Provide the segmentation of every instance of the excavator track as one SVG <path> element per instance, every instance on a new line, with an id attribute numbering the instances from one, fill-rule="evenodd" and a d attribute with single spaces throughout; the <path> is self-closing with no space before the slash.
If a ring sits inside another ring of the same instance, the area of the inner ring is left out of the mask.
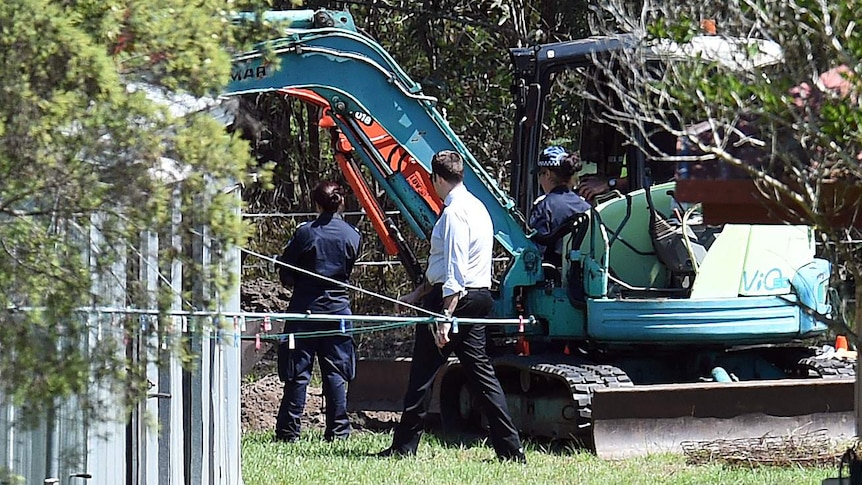
<path id="1" fill-rule="evenodd" d="M 495 370 L 507 397 L 507 403 L 516 425 L 524 432 L 530 435 L 549 438 L 584 439 L 591 435 L 592 419 L 592 396 L 596 389 L 633 387 L 633 383 L 623 370 L 613 366 L 587 363 L 567 356 L 504 356 L 494 360 Z M 441 406 L 447 401 L 447 392 L 451 397 L 452 389 L 447 389 L 447 384 L 454 382 L 443 379 L 441 393 Z M 448 372 L 457 372 L 456 368 Z"/>
<path id="2" fill-rule="evenodd" d="M 810 377 L 818 377 L 826 379 L 851 379 L 855 378 L 855 360 L 837 357 L 827 357 L 823 358 L 817 357 L 801 358 L 798 363 L 798 368 L 803 375 L 807 374 Z"/>
<path id="3" fill-rule="evenodd" d="M 537 363 L 522 367 L 521 371 L 527 370 L 536 376 L 544 375 L 549 376 L 555 376 L 560 382 L 565 381 L 572 395 L 572 399 L 578 406 L 578 414 L 580 419 L 579 428 L 584 429 L 591 425 L 592 413 L 591 398 L 597 387 L 609 388 L 630 387 L 634 385 L 623 370 L 613 366 L 607 365 L 581 364 L 583 365 L 561 364 Z"/>

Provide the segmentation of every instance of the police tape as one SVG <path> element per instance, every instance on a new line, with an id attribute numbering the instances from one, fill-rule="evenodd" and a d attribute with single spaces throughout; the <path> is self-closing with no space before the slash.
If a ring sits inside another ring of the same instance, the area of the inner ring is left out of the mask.
<path id="1" fill-rule="evenodd" d="M 428 317 L 419 318 L 411 317 L 388 317 L 368 315 L 351 315 L 347 316 L 323 314 L 282 314 L 268 316 L 273 319 L 288 322 L 315 322 L 320 323 L 339 322 L 339 329 L 317 330 L 310 330 L 275 333 L 257 333 L 253 335 L 242 335 L 242 340 L 272 340 L 285 341 L 290 338 L 294 339 L 371 333 L 398 329 L 422 324 L 445 323 L 452 323 L 452 333 L 456 334 L 460 332 L 460 325 L 517 326 L 518 333 L 525 333 L 525 325 L 534 325 L 539 322 L 532 316 L 506 319 L 457 317 L 444 318 Z M 347 324 L 366 323 L 365 325 L 348 328 Z M 253 319 L 246 320 L 251 324 L 262 321 Z"/>
<path id="2" fill-rule="evenodd" d="M 74 310 L 87 322 L 86 326 L 94 330 L 96 339 L 101 340 L 106 332 L 127 338 L 131 336 L 155 336 L 165 339 L 160 341 L 161 348 L 166 348 L 170 336 L 186 337 L 193 335 L 237 345 L 240 340 L 255 341 L 255 347 L 259 349 L 263 341 L 297 339 L 344 335 L 354 335 L 393 330 L 422 324 L 441 323 L 451 323 L 453 333 L 459 333 L 459 326 L 468 325 L 509 326 L 517 327 L 519 333 L 524 333 L 524 325 L 537 325 L 537 319 L 532 316 L 513 318 L 432 317 L 372 315 L 357 315 L 290 313 L 183 311 L 108 307 L 87 307 Z M 307 325 L 334 323 L 337 328 L 322 330 L 307 330 L 291 332 L 271 333 L 274 322 L 302 322 Z M 38 308 L 18 307 L 14 311 L 38 311 Z"/>

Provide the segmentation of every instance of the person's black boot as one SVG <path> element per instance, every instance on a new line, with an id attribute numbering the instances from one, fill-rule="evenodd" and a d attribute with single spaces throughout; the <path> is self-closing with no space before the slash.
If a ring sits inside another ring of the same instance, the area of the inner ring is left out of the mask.
<path id="1" fill-rule="evenodd" d="M 385 458 L 394 457 L 399 458 L 404 457 L 411 456 L 415 455 L 415 452 L 408 452 L 390 447 L 385 449 L 384 450 L 373 455 L 379 458 Z"/>

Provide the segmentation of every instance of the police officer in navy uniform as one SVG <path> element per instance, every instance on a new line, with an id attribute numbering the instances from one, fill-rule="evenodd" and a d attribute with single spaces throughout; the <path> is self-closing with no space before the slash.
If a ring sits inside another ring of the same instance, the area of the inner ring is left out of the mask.
<path id="1" fill-rule="evenodd" d="M 591 207 L 589 203 L 572 189 L 576 185 L 575 174 L 581 169 L 582 163 L 577 153 L 569 153 L 563 148 L 559 146 L 551 146 L 543 150 L 537 165 L 537 172 L 538 180 L 544 194 L 536 199 L 531 210 L 529 221 L 530 226 L 537 231 L 536 237 L 539 239 L 552 233 L 564 222 L 576 214 L 588 211 Z M 545 247 L 540 245 L 540 250 L 543 254 L 543 261 L 552 264 L 556 267 L 562 266 L 562 237 L 551 246 Z"/>
<path id="2" fill-rule="evenodd" d="M 290 349 L 288 340 L 283 338 L 278 347 L 278 360 L 279 376 L 284 383 L 284 392 L 277 417 L 275 434 L 278 441 L 296 441 L 300 434 L 300 420 L 306 401 L 306 389 L 310 379 L 315 355 L 318 359 L 325 399 L 325 425 L 324 439 L 329 440 L 348 438 L 350 431 L 346 402 L 346 383 L 353 379 L 355 370 L 355 351 L 353 339 L 349 334 L 352 325 L 348 322 L 294 322 L 286 322 L 284 334 L 295 334 L 294 348 Z M 335 182 L 323 181 L 313 190 L 312 196 L 319 214 L 316 220 L 300 225 L 279 259 L 280 261 L 339 282 L 347 282 L 359 253 L 360 237 L 358 230 L 343 220 L 344 195 L 341 187 Z M 351 315 L 349 295 L 344 286 L 280 265 L 279 274 L 282 284 L 295 288 L 287 311 L 293 313 Z M 325 336 L 303 337 L 303 333 L 329 331 Z M 340 334 L 342 326 L 348 333 Z"/>

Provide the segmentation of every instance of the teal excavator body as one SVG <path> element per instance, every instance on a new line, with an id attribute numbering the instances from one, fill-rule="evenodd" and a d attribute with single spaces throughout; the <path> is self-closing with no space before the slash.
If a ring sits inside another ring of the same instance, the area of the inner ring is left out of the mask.
<path id="1" fill-rule="evenodd" d="M 268 42 L 268 47 L 278 59 L 277 67 L 267 62 L 260 51 L 235 57 L 232 80 L 224 95 L 277 91 L 286 88 L 297 88 L 314 92 L 326 100 L 335 116 L 335 123 L 356 149 L 357 156 L 399 209 L 404 220 L 414 233 L 424 238 L 429 235 L 438 215 L 416 192 L 409 180 L 380 159 L 358 125 L 375 121 L 416 161 L 430 171 L 430 158 L 439 150 L 454 150 L 462 154 L 467 165 L 464 182 L 467 188 L 485 204 L 493 220 L 496 239 L 514 259 L 501 285 L 509 290 L 521 286 L 533 286 L 541 276 L 541 261 L 535 244 L 529 240 L 523 226 L 523 218 L 508 195 L 503 191 L 470 153 L 436 108 L 436 100 L 422 94 L 421 89 L 376 42 L 348 29 L 326 27 L 318 29 L 287 29 L 285 38 Z M 514 308 L 513 291 L 501 291 L 500 309 L 507 307 Z M 336 17 L 344 17 L 346 13 L 332 13 Z"/>
<path id="2" fill-rule="evenodd" d="M 826 332 L 827 327 L 816 318 L 831 312 L 826 297 L 830 271 L 829 262 L 815 258 L 812 229 L 798 226 L 730 226 L 711 228 L 685 224 L 692 214 L 673 199 L 673 182 L 649 185 L 607 198 L 561 231 L 564 250 L 563 267 L 544 267 L 525 218 L 537 186 L 529 173 L 541 150 L 543 104 L 554 73 L 568 69 L 589 69 L 594 56 L 617 49 L 636 48 L 632 37 L 586 39 L 512 51 L 516 111 L 511 193 L 504 192 L 448 125 L 436 105 L 377 42 L 356 31 L 352 18 L 345 12 L 303 11 L 266 14 L 284 25 L 284 36 L 236 58 L 226 96 L 275 91 L 311 93 L 353 147 L 352 155 L 398 207 L 405 225 L 421 238 L 428 238 L 439 211 L 415 177 L 399 168 L 410 162 L 429 172 L 432 155 L 441 150 L 455 150 L 465 158 L 465 186 L 485 204 L 493 221 L 496 239 L 511 259 L 494 290 L 496 318 L 533 317 L 537 325 L 501 327 L 492 334 L 502 345 L 497 370 L 519 425 L 525 432 L 556 437 L 575 436 L 594 428 L 600 413 L 591 411 L 606 387 L 712 381 L 782 379 L 825 372 L 810 362 L 815 352 L 801 345 L 785 352 L 778 348 Z M 442 413 L 448 409 L 466 423 L 475 411 L 455 364 L 440 376 L 435 402 Z M 642 171 L 646 155 L 618 145 L 596 157 L 600 169 L 627 156 L 633 177 Z M 657 218 L 668 222 L 667 230 L 677 235 L 674 261 L 662 257 L 654 228 Z M 374 126 L 397 146 L 401 162 L 383 154 L 369 131 Z M 517 357 L 508 345 L 517 340 L 532 343 L 532 355 Z M 654 436 L 644 438 L 644 443 L 662 442 Z M 605 146 L 621 137 L 608 136 Z"/>
<path id="3" fill-rule="evenodd" d="M 285 37 L 267 43 L 267 48 L 278 62 L 267 62 L 260 50 L 235 57 L 230 83 L 224 95 L 267 92 L 292 88 L 312 91 L 327 101 L 341 132 L 352 142 L 357 157 L 400 210 L 408 228 L 421 237 L 428 237 L 438 215 L 404 176 L 379 157 L 358 125 L 375 121 L 429 172 L 431 155 L 443 149 L 461 152 L 466 162 L 465 186 L 483 202 L 492 216 L 496 238 L 513 260 L 500 280 L 495 315 L 505 317 L 531 314 L 548 325 L 533 332 L 554 339 L 590 339 L 599 342 L 675 344 L 684 342 L 769 343 L 824 331 L 825 327 L 798 311 L 798 290 L 808 290 L 803 297 L 810 307 L 823 312 L 829 267 L 825 262 L 801 275 L 797 270 L 814 261 L 810 231 L 785 229 L 794 242 L 794 260 L 782 265 L 779 254 L 763 264 L 755 264 L 756 254 L 735 273 L 723 272 L 725 290 L 706 292 L 692 300 L 679 298 L 667 287 L 668 271 L 655 256 L 649 236 L 646 198 L 642 190 L 596 206 L 580 247 L 570 249 L 563 272 L 570 275 L 577 268 L 583 279 L 562 278 L 557 288 L 547 285 L 536 244 L 531 241 L 521 205 L 504 192 L 458 138 L 436 108 L 436 99 L 423 95 L 421 89 L 376 42 L 354 30 L 352 18 L 346 12 L 269 12 L 267 19 L 285 22 Z M 666 193 L 673 188 L 666 185 L 652 194 L 666 214 L 674 202 Z M 734 251 L 763 251 L 759 246 L 752 250 L 747 238 L 734 244 Z M 570 295 L 569 286 L 583 286 L 587 291 L 581 301 Z M 707 305 L 714 319 L 690 318 Z M 638 299 L 627 299 L 623 295 L 636 293 L 625 286 L 645 288 Z M 622 277 L 615 294 L 613 275 Z M 737 289 L 750 290 L 756 285 L 761 291 L 735 293 Z M 669 291 L 660 298 L 648 298 L 664 289 Z M 801 280 L 798 289 L 791 285 L 794 279 Z M 713 279 L 711 275 L 698 275 L 698 279 Z M 652 315 L 649 326 L 643 314 Z M 555 63 L 561 63 L 559 47 Z M 316 28 L 319 24 L 338 26 Z M 531 159 L 519 164 L 532 165 Z M 758 314 L 756 320 L 746 313 Z"/>

